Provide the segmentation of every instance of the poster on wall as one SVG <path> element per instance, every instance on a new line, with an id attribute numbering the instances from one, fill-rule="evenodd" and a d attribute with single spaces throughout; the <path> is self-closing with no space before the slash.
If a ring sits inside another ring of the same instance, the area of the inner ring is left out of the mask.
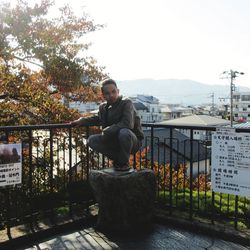
<path id="1" fill-rule="evenodd" d="M 22 163 L 21 144 L 0 144 L 0 187 L 3 187 L 13 185 L 21 184 L 22 180 Z"/>
<path id="2" fill-rule="evenodd" d="M 250 174 L 250 133 L 237 133 L 232 129 L 220 129 L 213 133 L 212 138 L 212 166 L 211 171 L 212 191 L 230 194 L 250 197 L 250 180 L 249 182 Z"/>

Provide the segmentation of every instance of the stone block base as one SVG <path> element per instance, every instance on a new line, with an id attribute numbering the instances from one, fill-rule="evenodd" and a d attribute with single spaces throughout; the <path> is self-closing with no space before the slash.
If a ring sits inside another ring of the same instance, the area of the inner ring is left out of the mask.
<path id="1" fill-rule="evenodd" d="M 151 223 L 154 212 L 154 206 L 156 187 L 156 183 L 154 174 L 152 170 L 147 169 L 139 171 L 129 171 L 126 173 L 120 173 L 110 169 L 105 169 L 103 170 L 92 170 L 90 173 L 90 184 L 94 192 L 96 199 L 99 204 L 99 209 L 97 225 L 100 228 L 118 231 L 125 231 L 141 227 L 148 227 Z"/>

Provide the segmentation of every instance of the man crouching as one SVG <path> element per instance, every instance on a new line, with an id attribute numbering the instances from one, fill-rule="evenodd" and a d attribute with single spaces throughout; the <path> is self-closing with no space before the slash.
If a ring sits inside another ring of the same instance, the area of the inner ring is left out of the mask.
<path id="1" fill-rule="evenodd" d="M 129 162 L 130 155 L 135 153 L 141 148 L 141 142 L 144 137 L 141 126 L 140 119 L 132 102 L 130 99 L 119 96 L 119 90 L 115 81 L 111 79 L 104 79 L 101 84 L 101 88 L 102 94 L 106 102 L 102 103 L 99 107 L 99 111 L 98 116 L 94 116 L 86 118 L 80 118 L 70 123 L 74 126 L 102 126 L 102 134 L 91 135 L 88 139 L 88 143 L 91 148 L 97 152 L 101 153 L 113 160 L 113 166 L 116 171 L 125 171 L 130 169 Z"/>

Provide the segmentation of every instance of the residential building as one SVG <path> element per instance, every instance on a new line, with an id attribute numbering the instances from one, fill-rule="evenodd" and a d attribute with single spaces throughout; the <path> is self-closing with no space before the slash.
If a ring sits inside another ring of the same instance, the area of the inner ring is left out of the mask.
<path id="1" fill-rule="evenodd" d="M 156 97 L 148 95 L 137 95 L 129 98 L 132 100 L 143 123 L 155 123 L 167 120 L 179 118 L 184 116 L 188 116 L 193 114 L 193 109 L 190 107 L 184 107 L 178 104 L 160 104 L 158 99 Z"/>
<path id="2" fill-rule="evenodd" d="M 164 119 L 163 118 L 161 111 L 161 106 L 159 103 L 159 99 L 156 98 L 156 97 L 148 95 L 136 95 L 138 96 L 130 97 L 130 98 L 133 102 L 137 110 L 138 114 L 140 117 L 142 122 L 145 123 L 153 123 L 160 122 Z"/>
<path id="3" fill-rule="evenodd" d="M 234 92 L 233 97 L 233 112 L 234 120 L 240 122 L 250 121 L 250 92 Z"/>
<path id="4" fill-rule="evenodd" d="M 188 116 L 193 114 L 193 109 L 189 107 L 184 107 L 178 104 L 162 104 L 161 111 L 163 117 L 163 121 L 167 120 L 176 119 L 181 117 Z"/>

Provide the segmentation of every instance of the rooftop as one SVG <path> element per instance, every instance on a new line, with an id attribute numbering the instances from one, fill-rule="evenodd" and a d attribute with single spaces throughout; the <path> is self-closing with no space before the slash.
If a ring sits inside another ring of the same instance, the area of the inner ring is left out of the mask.
<path id="1" fill-rule="evenodd" d="M 235 124 L 232 126 L 235 128 L 250 128 L 250 122 L 243 122 L 245 123 L 241 123 Z"/>
<path id="2" fill-rule="evenodd" d="M 155 104 L 159 104 L 159 99 L 153 96 L 147 95 L 137 95 L 137 99 L 140 99 L 138 100 L 146 103 Z"/>
<path id="3" fill-rule="evenodd" d="M 133 102 L 135 108 L 137 109 L 135 110 L 147 110 L 148 112 L 148 109 L 143 103 L 136 101 Z"/>
<path id="4" fill-rule="evenodd" d="M 154 138 L 158 140 L 154 140 L 154 148 L 158 150 L 154 150 L 154 159 L 160 163 L 169 162 L 171 157 L 170 156 L 172 150 L 172 160 L 173 164 L 177 164 L 185 159 L 186 160 L 190 160 L 190 150 L 191 142 L 189 138 L 185 135 L 178 131 L 179 130 L 174 129 L 172 134 L 173 138 L 172 145 L 170 141 L 170 128 L 156 128 L 154 131 Z M 207 159 L 210 152 L 203 144 L 197 142 L 196 140 L 192 142 L 193 149 L 193 153 L 192 158 L 193 162 L 196 162 Z M 148 141 L 143 143 L 143 145 L 147 144 L 148 145 L 150 144 L 149 140 L 151 131 L 145 129 L 144 133 L 145 137 L 144 141 Z M 149 152 L 148 159 L 150 159 L 151 155 Z"/>
<path id="5" fill-rule="evenodd" d="M 230 121 L 228 120 L 217 118 L 212 116 L 204 115 L 191 115 L 193 116 L 188 116 L 171 120 L 161 122 L 158 124 L 165 125 L 185 125 L 202 126 L 212 126 L 225 125 L 230 124 Z"/>

